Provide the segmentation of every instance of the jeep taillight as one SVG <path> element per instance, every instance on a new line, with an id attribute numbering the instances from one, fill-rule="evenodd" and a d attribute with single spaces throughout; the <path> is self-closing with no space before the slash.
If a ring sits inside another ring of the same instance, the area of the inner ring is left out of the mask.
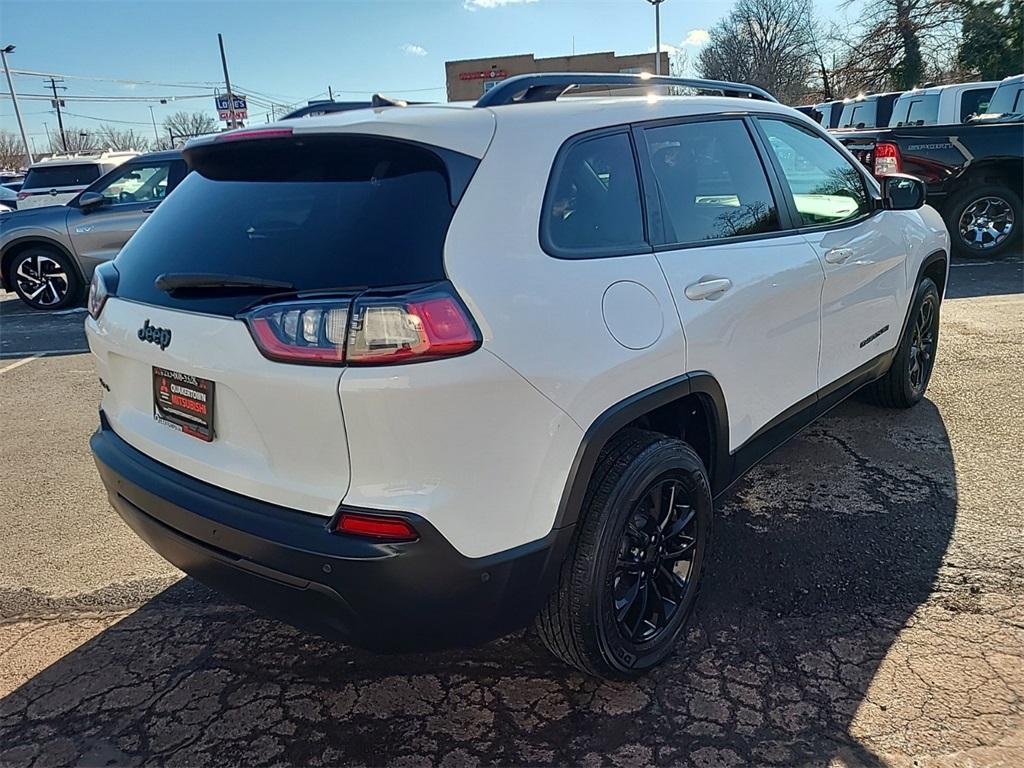
<path id="1" fill-rule="evenodd" d="M 481 344 L 481 336 L 467 310 L 447 282 L 409 291 L 367 291 L 354 298 L 295 300 L 261 306 L 243 315 L 263 356 L 283 362 L 328 365 L 385 365 L 429 360 L 459 355 L 475 350 Z"/>
<path id="2" fill-rule="evenodd" d="M 901 160 L 899 150 L 896 144 L 884 142 L 876 144 L 873 174 L 877 177 L 900 173 L 901 165 Z"/>

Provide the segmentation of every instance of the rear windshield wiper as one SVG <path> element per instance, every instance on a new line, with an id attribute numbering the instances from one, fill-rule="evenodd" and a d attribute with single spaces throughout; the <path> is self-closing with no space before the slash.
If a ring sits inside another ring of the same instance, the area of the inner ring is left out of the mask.
<path id="1" fill-rule="evenodd" d="M 212 290 L 253 291 L 267 290 L 282 291 L 294 291 L 294 285 L 288 282 L 242 275 L 199 273 L 170 273 L 159 275 L 153 283 L 157 289 L 168 293 L 179 290 L 194 291 Z"/>

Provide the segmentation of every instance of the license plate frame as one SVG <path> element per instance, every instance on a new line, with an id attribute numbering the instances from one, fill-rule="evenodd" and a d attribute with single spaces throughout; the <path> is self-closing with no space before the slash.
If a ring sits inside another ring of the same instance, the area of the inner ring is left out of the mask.
<path id="1" fill-rule="evenodd" d="M 178 431 L 206 442 L 212 442 L 214 438 L 214 406 L 215 381 L 156 366 L 152 366 L 153 413 L 155 420 Z"/>

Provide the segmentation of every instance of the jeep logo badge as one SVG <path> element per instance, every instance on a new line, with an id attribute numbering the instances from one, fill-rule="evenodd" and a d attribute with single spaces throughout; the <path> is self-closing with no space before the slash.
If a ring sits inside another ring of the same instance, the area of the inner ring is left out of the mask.
<path id="1" fill-rule="evenodd" d="M 151 325 L 148 317 L 137 333 L 139 339 L 146 342 L 157 344 L 162 351 L 170 344 L 172 333 L 170 329 L 162 328 Z"/>

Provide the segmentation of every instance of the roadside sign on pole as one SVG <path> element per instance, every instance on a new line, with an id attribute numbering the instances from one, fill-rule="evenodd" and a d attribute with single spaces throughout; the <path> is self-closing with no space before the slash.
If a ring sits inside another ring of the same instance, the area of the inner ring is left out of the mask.
<path id="1" fill-rule="evenodd" d="M 229 122 L 231 119 L 231 111 L 228 97 L 225 95 L 215 95 L 216 105 L 220 119 Z M 234 103 L 235 120 L 243 120 L 248 119 L 247 110 L 247 102 L 245 96 L 236 94 L 233 99 Z"/>

